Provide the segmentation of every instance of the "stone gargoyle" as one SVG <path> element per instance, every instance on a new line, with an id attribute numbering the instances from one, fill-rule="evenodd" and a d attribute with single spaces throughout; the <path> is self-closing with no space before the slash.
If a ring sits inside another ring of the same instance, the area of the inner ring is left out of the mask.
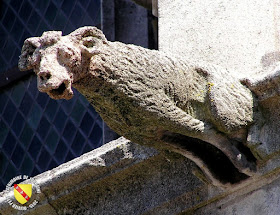
<path id="1" fill-rule="evenodd" d="M 19 62 L 19 70 L 26 70 L 33 69 L 37 76 L 37 82 L 39 91 L 47 93 L 52 99 L 70 99 L 73 95 L 72 86 L 85 96 L 108 125 L 119 134 L 137 143 L 152 144 L 166 143 L 175 151 L 179 152 L 194 161 L 215 184 L 225 184 L 229 181 L 223 181 L 213 172 L 207 161 L 208 147 L 217 149 L 217 156 L 222 153 L 242 176 L 244 178 L 254 175 L 257 170 L 257 166 L 254 158 L 246 144 L 248 129 L 254 123 L 254 117 L 257 107 L 253 93 L 226 69 L 177 58 L 156 50 L 149 50 L 138 46 L 108 41 L 102 32 L 94 27 L 82 27 L 65 36 L 59 31 L 52 31 L 46 32 L 40 37 L 33 37 L 25 40 Z"/>

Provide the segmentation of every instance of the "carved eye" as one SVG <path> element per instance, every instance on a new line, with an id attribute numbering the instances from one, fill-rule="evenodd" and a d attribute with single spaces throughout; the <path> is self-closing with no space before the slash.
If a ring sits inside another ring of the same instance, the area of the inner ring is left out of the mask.
<path id="1" fill-rule="evenodd" d="M 79 51 L 74 49 L 74 48 L 63 46 L 65 47 L 59 47 L 57 50 L 57 58 L 59 63 L 64 66 L 71 66 L 78 65 L 78 61 L 79 63 L 81 60 L 80 52 Z"/>
<path id="2" fill-rule="evenodd" d="M 96 38 L 95 38 L 91 36 L 92 37 L 87 37 L 83 39 L 83 44 L 85 47 L 90 48 L 96 45 L 97 43 Z"/>
<path id="3" fill-rule="evenodd" d="M 75 54 L 75 53 L 71 48 L 67 47 L 61 47 L 63 48 L 58 48 L 58 58 L 63 61 L 68 61 L 66 60 L 72 58 Z"/>
<path id="4" fill-rule="evenodd" d="M 32 56 L 35 50 L 36 50 L 36 46 L 32 45 L 31 44 L 28 51 L 28 55 L 31 56 Z"/>

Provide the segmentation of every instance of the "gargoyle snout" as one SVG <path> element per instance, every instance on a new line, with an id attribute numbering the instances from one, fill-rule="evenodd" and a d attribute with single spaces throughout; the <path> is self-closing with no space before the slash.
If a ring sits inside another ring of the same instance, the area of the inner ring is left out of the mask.
<path id="1" fill-rule="evenodd" d="M 71 88 L 71 84 L 72 84 L 71 78 L 67 71 L 64 67 L 54 67 L 51 71 L 50 67 L 44 66 L 48 68 L 40 68 L 40 71 L 36 73 L 37 75 L 37 86 L 39 91 L 45 93 L 47 93 L 51 98 L 56 99 L 71 99 L 73 96 L 73 92 Z"/>

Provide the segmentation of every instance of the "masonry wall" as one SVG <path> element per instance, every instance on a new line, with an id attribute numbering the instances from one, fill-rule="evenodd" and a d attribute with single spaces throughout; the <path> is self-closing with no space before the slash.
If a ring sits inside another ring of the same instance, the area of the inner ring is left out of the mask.
<path id="1" fill-rule="evenodd" d="M 280 3 L 278 0 L 269 1 L 249 0 L 240 2 L 223 0 L 213 2 L 211 1 L 192 1 L 186 2 L 178 0 L 173 1 L 163 0 L 158 4 L 159 12 L 159 50 L 173 54 L 194 62 L 205 62 L 209 64 L 217 65 L 228 70 L 242 81 L 243 78 L 260 79 L 273 71 L 278 71 L 279 55 L 279 15 L 278 10 Z M 260 183 L 252 179 L 250 187 L 245 185 L 243 190 L 239 190 L 225 196 L 226 192 L 221 195 L 216 195 L 217 199 L 200 206 L 198 210 L 187 209 L 185 213 L 206 214 L 268 214 L 275 215 L 280 213 L 279 203 L 280 201 L 279 182 L 279 160 L 280 142 L 278 136 L 279 131 L 278 120 L 278 106 L 280 98 L 279 93 L 274 93 L 271 99 L 261 100 L 259 105 L 264 111 L 264 125 L 257 128 L 253 128 L 249 130 L 247 142 L 261 142 L 261 144 L 254 146 L 258 155 L 258 160 L 259 172 L 257 178 L 262 178 L 262 182 Z M 275 78 L 275 85 L 270 87 L 272 92 L 277 91 L 279 83 Z M 208 189 L 208 196 L 211 191 L 213 189 Z M 260 94 L 256 94 L 257 98 L 260 98 Z M 271 95 L 267 91 L 266 95 Z M 271 124 L 272 120 L 276 123 Z"/>

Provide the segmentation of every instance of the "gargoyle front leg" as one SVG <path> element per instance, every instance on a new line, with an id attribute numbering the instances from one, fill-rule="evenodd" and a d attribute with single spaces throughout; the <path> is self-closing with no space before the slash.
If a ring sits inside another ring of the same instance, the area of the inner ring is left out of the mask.
<path id="1" fill-rule="evenodd" d="M 254 163 L 249 162 L 244 154 L 240 152 L 237 148 L 225 135 L 220 132 L 216 130 L 210 125 L 202 121 L 196 119 L 191 116 L 175 105 L 169 103 L 169 110 L 163 117 L 166 121 L 167 125 L 166 126 L 166 130 L 170 133 L 174 132 L 174 134 L 179 134 L 199 139 L 211 144 L 223 152 L 230 160 L 237 169 L 241 172 L 247 175 L 252 176 L 256 171 L 256 167 Z M 178 149 L 178 145 L 174 142 L 166 142 L 171 145 L 172 145 Z M 181 154 L 186 156 L 186 151 L 185 153 L 183 148 Z M 164 136 L 162 141 L 166 141 L 164 138 Z"/>

